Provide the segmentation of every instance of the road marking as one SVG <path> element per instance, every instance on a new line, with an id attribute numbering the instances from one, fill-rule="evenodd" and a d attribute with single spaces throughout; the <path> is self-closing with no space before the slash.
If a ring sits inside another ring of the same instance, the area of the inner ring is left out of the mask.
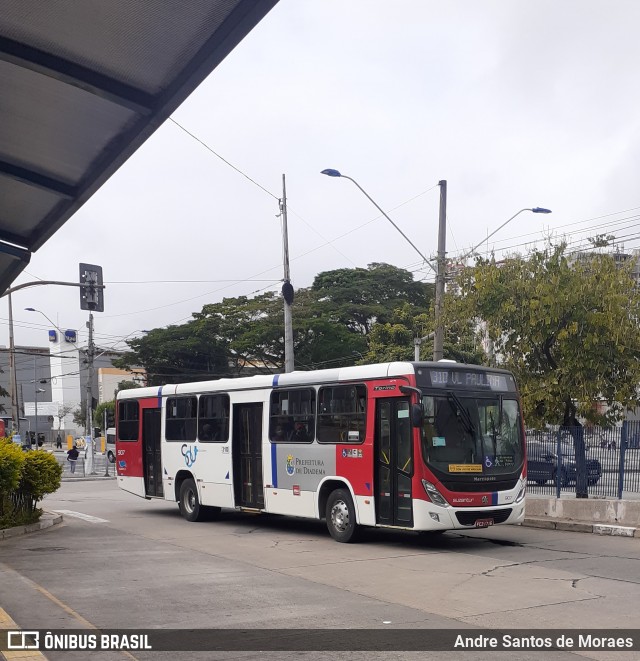
<path id="1" fill-rule="evenodd" d="M 83 513 L 75 511 L 65 510 L 53 510 L 54 512 L 59 513 L 65 516 L 76 518 L 89 522 L 94 523 L 107 523 L 110 521 L 105 519 L 97 517 Z"/>
<path id="2" fill-rule="evenodd" d="M 98 631 L 101 630 L 99 628 L 56 597 L 50 592 L 32 580 L 28 578 L 4 563 L 0 562 L 0 570 L 12 574 L 40 593 L 62 609 L 87 628 Z M 136 657 L 127 651 L 123 650 L 118 650 L 119 653 L 133 661 L 139 661 Z M 31 657 L 7 657 L 7 661 L 18 658 L 22 661 L 32 661 Z M 0 607 L 0 618 L 4 612 Z M 6 655 L 10 652 L 0 652 L 0 654 Z M 33 661 L 38 657 L 33 656 Z M 0 619 L 0 625 L 4 624 Z M 4 626 L 0 626 L 0 628 L 5 628 Z M 47 658 L 40 655 L 41 658 Z"/>

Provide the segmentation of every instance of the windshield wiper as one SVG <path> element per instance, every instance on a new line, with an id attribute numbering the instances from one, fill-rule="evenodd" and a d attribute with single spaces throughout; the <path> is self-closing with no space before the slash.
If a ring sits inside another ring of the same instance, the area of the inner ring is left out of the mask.
<path id="1" fill-rule="evenodd" d="M 467 409 L 457 395 L 452 391 L 447 391 L 447 399 L 451 407 L 460 417 L 466 430 L 472 435 L 472 439 L 476 437 L 476 433 L 475 426 Z"/>

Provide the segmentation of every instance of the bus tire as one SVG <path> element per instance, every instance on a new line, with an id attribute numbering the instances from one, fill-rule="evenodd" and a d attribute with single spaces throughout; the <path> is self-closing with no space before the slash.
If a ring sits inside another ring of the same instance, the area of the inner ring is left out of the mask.
<path id="1" fill-rule="evenodd" d="M 326 520 L 328 529 L 331 535 L 337 542 L 348 543 L 356 541 L 359 533 L 359 527 L 356 522 L 355 509 L 350 493 L 345 489 L 337 489 L 331 493 L 328 499 L 326 509 Z"/>
<path id="2" fill-rule="evenodd" d="M 203 520 L 205 508 L 200 505 L 196 484 L 193 479 L 185 479 L 180 487 L 179 502 L 179 510 L 182 516 L 188 521 L 193 522 Z"/>

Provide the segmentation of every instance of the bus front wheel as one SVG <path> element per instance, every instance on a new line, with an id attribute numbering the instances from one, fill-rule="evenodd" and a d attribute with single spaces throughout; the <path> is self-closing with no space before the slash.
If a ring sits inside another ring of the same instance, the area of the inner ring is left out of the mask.
<path id="1" fill-rule="evenodd" d="M 187 479 L 180 485 L 179 502 L 179 509 L 182 516 L 188 521 L 194 522 L 202 519 L 204 513 L 204 509 L 200 504 L 196 485 L 193 479 Z"/>
<path id="2" fill-rule="evenodd" d="M 344 489 L 337 489 L 331 493 L 327 502 L 326 511 L 326 519 L 328 529 L 331 535 L 336 541 L 345 543 L 354 542 L 358 536 L 359 528 L 356 522 L 355 509 L 350 493 Z"/>

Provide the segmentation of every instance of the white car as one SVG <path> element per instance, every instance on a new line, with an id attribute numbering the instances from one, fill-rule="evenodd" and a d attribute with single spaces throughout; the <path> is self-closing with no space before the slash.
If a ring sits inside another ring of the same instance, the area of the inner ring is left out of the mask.
<path id="1" fill-rule="evenodd" d="M 116 456 L 116 432 L 115 428 L 108 428 L 106 431 L 106 455 L 110 463 L 114 463 Z"/>

